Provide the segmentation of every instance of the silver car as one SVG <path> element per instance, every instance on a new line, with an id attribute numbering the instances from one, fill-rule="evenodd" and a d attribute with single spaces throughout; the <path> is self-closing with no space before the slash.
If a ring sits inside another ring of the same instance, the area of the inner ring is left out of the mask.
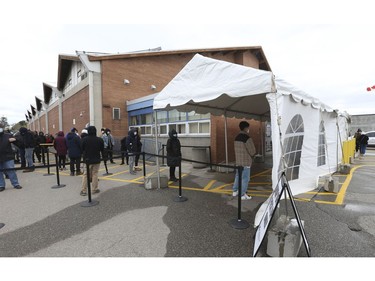
<path id="1" fill-rule="evenodd" d="M 368 146 L 375 146 L 375 131 L 370 131 L 365 133 L 369 138 L 368 142 Z"/>

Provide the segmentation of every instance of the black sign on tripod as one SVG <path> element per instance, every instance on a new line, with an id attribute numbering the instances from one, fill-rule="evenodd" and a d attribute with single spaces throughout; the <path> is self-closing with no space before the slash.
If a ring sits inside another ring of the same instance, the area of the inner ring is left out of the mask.
<path id="1" fill-rule="evenodd" d="M 286 177 L 285 172 L 283 172 L 279 179 L 277 184 L 269 199 L 269 203 L 256 231 L 255 235 L 253 253 L 253 257 L 256 256 L 267 232 L 275 212 L 276 208 L 280 201 L 283 192 L 287 192 L 299 227 L 303 240 L 308 256 L 311 257 L 311 253 L 300 217 L 297 209 L 295 203 L 288 181 Z"/>

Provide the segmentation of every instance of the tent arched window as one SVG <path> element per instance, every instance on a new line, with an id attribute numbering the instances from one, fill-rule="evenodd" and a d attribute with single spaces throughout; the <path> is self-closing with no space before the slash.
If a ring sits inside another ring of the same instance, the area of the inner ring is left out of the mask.
<path id="1" fill-rule="evenodd" d="M 325 148 L 326 144 L 325 137 L 325 132 L 324 123 L 325 122 L 321 121 L 319 129 L 319 138 L 318 149 L 317 166 L 321 166 L 326 164 L 326 153 Z"/>
<path id="2" fill-rule="evenodd" d="M 293 117 L 288 126 L 285 135 L 283 147 L 284 147 L 284 158 L 286 165 L 286 176 L 288 180 L 294 180 L 299 178 L 299 170 L 301 159 L 302 147 L 304 135 L 304 125 L 302 117 L 299 113 Z M 280 165 L 279 174 L 282 171 Z"/>

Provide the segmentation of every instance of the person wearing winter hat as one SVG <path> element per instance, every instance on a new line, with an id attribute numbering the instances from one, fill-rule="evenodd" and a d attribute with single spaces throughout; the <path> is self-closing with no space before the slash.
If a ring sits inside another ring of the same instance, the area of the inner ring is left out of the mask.
<path id="1" fill-rule="evenodd" d="M 74 128 L 67 134 L 66 139 L 68 150 L 68 154 L 70 161 L 70 175 L 73 176 L 76 174 L 77 176 L 82 174 L 80 167 L 81 157 L 81 138 L 76 134 L 77 130 Z"/>
<path id="2" fill-rule="evenodd" d="M 21 189 L 16 172 L 14 169 L 14 154 L 10 143 L 16 143 L 18 141 L 9 134 L 4 132 L 4 126 L 0 123 L 0 192 L 4 190 L 6 185 L 5 182 L 3 169 L 11 169 L 6 171 L 7 174 L 11 183 L 15 189 Z"/>
<path id="3" fill-rule="evenodd" d="M 91 191 L 93 194 L 101 192 L 98 188 L 98 173 L 102 156 L 103 156 L 104 147 L 104 143 L 103 139 L 97 136 L 97 131 L 95 126 L 90 126 L 87 128 L 88 136 L 84 137 L 81 142 L 81 149 L 83 156 L 83 162 L 89 165 L 90 179 L 92 183 L 92 189 Z M 82 178 L 82 187 L 80 195 L 85 196 L 87 195 L 87 169 L 85 169 L 84 174 Z"/>
<path id="4" fill-rule="evenodd" d="M 86 128 L 81 131 L 81 136 L 80 134 L 81 139 L 82 139 L 87 136 L 88 136 L 88 132 Z"/>

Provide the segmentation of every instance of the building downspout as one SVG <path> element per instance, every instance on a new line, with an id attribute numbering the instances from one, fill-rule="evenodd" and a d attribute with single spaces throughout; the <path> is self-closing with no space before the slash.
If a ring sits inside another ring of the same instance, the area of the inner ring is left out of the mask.
<path id="1" fill-rule="evenodd" d="M 49 106 L 45 103 L 44 105 L 45 109 L 45 125 L 46 123 L 45 127 L 46 126 L 45 130 L 45 134 L 49 134 L 49 125 L 48 114 L 48 110 Z"/>
<path id="2" fill-rule="evenodd" d="M 62 131 L 63 130 L 62 125 L 62 117 L 63 119 L 62 112 L 62 97 L 63 96 L 59 97 L 58 102 L 58 106 L 59 122 L 59 131 Z"/>

